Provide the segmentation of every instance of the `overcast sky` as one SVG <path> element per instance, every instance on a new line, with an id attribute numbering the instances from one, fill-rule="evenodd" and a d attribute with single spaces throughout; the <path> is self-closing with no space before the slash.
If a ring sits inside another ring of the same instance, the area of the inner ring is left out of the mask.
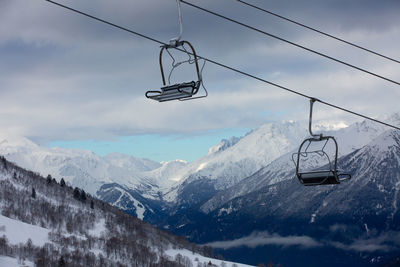
<path id="1" fill-rule="evenodd" d="M 308 115 L 308 100 L 209 63 L 204 66 L 203 79 L 209 93 L 208 98 L 193 101 L 160 103 L 144 98 L 146 90 L 156 90 L 162 86 L 158 63 L 159 45 L 152 42 L 68 11 L 42 0 L 0 0 L 0 131 L 4 134 L 26 136 L 43 144 L 91 148 L 109 145 L 100 154 L 122 151 L 121 147 L 129 147 L 125 153 L 161 160 L 170 160 L 176 157 L 191 160 L 206 152 L 209 145 L 217 143 L 220 138 L 241 134 L 266 122 L 288 120 L 306 120 Z M 400 111 L 400 86 L 376 78 L 231 23 L 183 4 L 183 39 L 190 41 L 201 55 L 290 88 L 366 115 L 376 117 Z M 357 0 L 261 1 L 247 1 L 394 58 L 400 61 L 400 0 Z M 189 0 L 192 2 L 305 46 L 314 49 L 394 80 L 400 81 L 400 65 L 337 42 L 231 0 Z M 178 35 L 176 0 L 74 0 L 58 1 L 64 4 L 165 42 Z M 327 125 L 349 124 L 360 119 L 351 115 L 317 104 L 315 116 L 319 123 Z M 191 65 L 173 77 L 175 83 L 192 80 Z M 140 139 L 142 143 L 152 143 L 156 137 L 159 143 L 153 148 L 136 148 L 131 145 Z M 171 139 L 182 149 L 181 154 L 169 154 Z M 185 150 L 198 151 L 193 155 L 185 154 Z"/>

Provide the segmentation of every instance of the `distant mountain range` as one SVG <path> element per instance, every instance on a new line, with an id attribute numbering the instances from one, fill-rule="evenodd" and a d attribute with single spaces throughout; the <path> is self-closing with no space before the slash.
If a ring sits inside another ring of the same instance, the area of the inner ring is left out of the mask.
<path id="1" fill-rule="evenodd" d="M 0 144 L 0 153 L 8 159 L 33 170 L 59 178 L 63 177 L 72 184 L 81 187 L 107 202 L 160 227 L 185 236 L 198 243 L 209 243 L 234 259 L 254 264 L 271 260 L 289 266 L 320 266 L 322 252 L 325 256 L 325 265 L 330 266 L 348 262 L 357 265 L 378 265 L 396 260 L 396 256 L 400 255 L 400 221 L 399 208 L 400 170 L 399 166 L 400 152 L 399 133 L 367 120 L 339 130 L 323 132 L 327 135 L 334 135 L 339 145 L 339 167 L 350 172 L 353 178 L 348 182 L 333 186 L 303 187 L 294 176 L 294 166 L 291 157 L 303 139 L 308 136 L 306 125 L 294 122 L 268 123 L 240 138 L 227 139 L 209 149 L 209 154 L 193 162 L 188 163 L 180 160 L 160 163 L 119 154 L 112 154 L 101 158 L 88 151 L 40 147 L 24 139 L 17 141 L 3 140 Z M 384 119 L 396 125 L 400 125 L 399 113 Z"/>

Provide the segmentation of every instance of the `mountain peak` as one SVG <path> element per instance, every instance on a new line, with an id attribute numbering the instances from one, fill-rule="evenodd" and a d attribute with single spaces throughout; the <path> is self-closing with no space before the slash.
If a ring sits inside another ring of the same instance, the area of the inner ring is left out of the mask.
<path id="1" fill-rule="evenodd" d="M 6 147 L 21 148 L 37 148 L 38 146 L 37 144 L 27 138 L 23 137 L 15 136 L 0 136 L 0 146 Z"/>
<path id="2" fill-rule="evenodd" d="M 216 145 L 210 148 L 209 147 L 208 155 L 226 150 L 228 148 L 233 146 L 241 140 L 241 138 L 233 136 L 229 139 L 223 139 Z"/>
<path id="3" fill-rule="evenodd" d="M 395 147 L 400 148 L 400 131 L 396 130 L 387 130 L 377 137 L 371 141 L 371 143 L 367 145 L 376 149 L 379 151 L 388 151 L 392 148 Z"/>

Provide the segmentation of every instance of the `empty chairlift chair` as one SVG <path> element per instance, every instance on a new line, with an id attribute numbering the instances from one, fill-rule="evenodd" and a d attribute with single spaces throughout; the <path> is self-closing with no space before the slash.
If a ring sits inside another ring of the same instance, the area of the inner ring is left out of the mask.
<path id="1" fill-rule="evenodd" d="M 202 83 L 202 78 L 199 67 L 198 63 L 198 59 L 195 51 L 192 45 L 187 41 L 176 41 L 176 45 L 166 45 L 162 46 L 159 57 L 159 61 L 163 85 L 159 90 L 146 91 L 146 97 L 157 101 L 162 102 L 173 100 L 181 100 L 181 101 L 198 98 L 193 96 L 197 94 Z M 167 85 L 164 71 L 163 62 L 163 51 L 167 51 L 170 56 L 171 56 L 173 61 L 171 73 L 169 75 L 170 78 L 172 72 L 175 68 L 183 63 L 187 63 L 194 64 L 197 76 L 197 81 L 184 82 L 171 85 L 169 84 Z M 169 52 L 168 49 L 173 48 L 177 48 L 181 47 L 186 53 L 185 45 L 191 48 L 191 53 L 187 52 L 189 56 L 189 60 L 182 62 L 175 63 L 175 60 Z M 193 55 L 194 59 L 191 59 L 191 55 Z"/>
<path id="2" fill-rule="evenodd" d="M 299 147 L 298 152 L 293 154 L 292 158 L 296 167 L 296 176 L 303 185 L 308 186 L 338 184 L 343 181 L 351 179 L 351 175 L 347 173 L 344 173 L 338 170 L 337 162 L 338 158 L 338 146 L 337 142 L 333 136 L 324 136 L 321 134 L 312 134 L 312 110 L 313 104 L 317 99 L 310 99 L 310 107 L 309 130 L 311 137 L 304 140 Z"/>

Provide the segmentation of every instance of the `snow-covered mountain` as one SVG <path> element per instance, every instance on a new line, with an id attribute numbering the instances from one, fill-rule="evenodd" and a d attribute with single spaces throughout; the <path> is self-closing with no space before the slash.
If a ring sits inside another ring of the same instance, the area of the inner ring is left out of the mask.
<path id="1" fill-rule="evenodd" d="M 139 185 L 147 184 L 157 187 L 154 192 L 150 190 L 147 197 L 155 197 L 158 190 L 165 194 L 188 178 L 201 177 L 205 176 L 217 180 L 219 188 L 226 188 L 244 178 L 282 154 L 291 150 L 306 133 L 304 129 L 297 123 L 268 123 L 253 131 L 242 138 L 233 137 L 229 140 L 222 140 L 220 144 L 210 148 L 208 155 L 194 162 L 189 163 L 179 160 L 161 163 L 116 153 L 101 157 L 87 150 L 75 149 L 51 148 L 39 146 L 25 138 L 7 137 L 0 140 L 0 154 L 22 166 L 36 171 L 43 175 L 50 174 L 58 179 L 62 177 L 74 185 L 82 187 L 93 195 L 105 183 L 116 183 L 133 188 Z M 177 195 L 170 192 L 164 196 L 168 201 L 173 201 Z"/>
<path id="2" fill-rule="evenodd" d="M 306 124 L 295 122 L 274 122 L 265 124 L 240 138 L 233 137 L 222 141 L 209 149 L 209 154 L 191 163 L 180 160 L 159 163 L 149 160 L 116 153 L 101 157 L 87 150 L 55 148 L 50 148 L 39 146 L 25 138 L 7 137 L 0 140 L 0 154 L 23 167 L 31 169 L 43 175 L 49 174 L 58 179 L 62 177 L 71 184 L 83 188 L 93 195 L 97 193 L 100 198 L 105 197 L 107 187 L 107 199 L 120 200 L 114 205 L 124 208 L 125 203 L 128 211 L 129 201 L 120 201 L 123 193 L 136 204 L 134 210 L 140 210 L 139 204 L 149 211 L 153 208 L 145 204 L 146 200 L 177 203 L 188 200 L 179 196 L 189 193 L 187 186 L 196 181 L 205 181 L 207 190 L 219 191 L 232 187 L 284 155 L 288 155 L 295 151 L 301 142 L 308 134 Z M 333 132 L 325 132 L 335 136 L 339 144 L 339 155 L 345 155 L 365 145 L 384 131 L 384 127 L 368 121 L 364 121 Z M 284 165 L 287 171 L 291 168 L 287 162 L 270 165 L 271 171 L 281 170 Z M 400 124 L 400 116 L 396 114 L 387 119 L 392 122 Z M 114 191 L 111 185 L 116 186 Z"/>
<path id="3" fill-rule="evenodd" d="M 228 140 L 223 140 L 215 146 L 210 148 L 208 155 L 188 164 L 176 172 L 173 177 L 177 182 L 169 191 L 164 193 L 164 199 L 171 202 L 179 201 L 179 197 L 180 191 L 185 185 L 197 180 L 202 180 L 206 179 L 211 180 L 216 190 L 221 190 L 229 187 L 249 176 L 278 157 L 294 149 L 307 134 L 306 128 L 302 123 L 292 122 L 284 122 L 280 123 L 274 122 L 265 124 L 249 133 L 245 136 L 241 138 L 237 138 L 233 137 Z"/>
<path id="4" fill-rule="evenodd" d="M 106 183 L 116 182 L 133 187 L 145 184 L 154 184 L 158 182 L 142 174 L 153 170 L 162 167 L 162 164 L 150 160 L 137 158 L 123 154 L 115 153 L 101 157 L 88 150 L 78 149 L 50 148 L 39 146 L 27 139 L 22 137 L 7 137 L 0 140 L 0 154 L 9 160 L 16 163 L 24 168 L 31 169 L 45 176 L 49 174 L 58 180 L 63 178 L 74 186 L 82 187 L 88 192 L 94 195 L 100 186 Z"/>

